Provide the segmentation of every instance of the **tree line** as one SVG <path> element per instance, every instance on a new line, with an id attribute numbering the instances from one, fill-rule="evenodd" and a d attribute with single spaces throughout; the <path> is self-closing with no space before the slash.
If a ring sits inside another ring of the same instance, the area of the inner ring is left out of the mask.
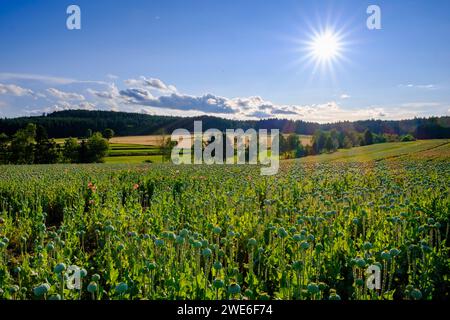
<path id="1" fill-rule="evenodd" d="M 404 142 L 416 140 L 414 136 L 410 134 L 402 135 L 401 136 L 394 134 L 379 134 L 373 133 L 367 128 L 362 134 L 354 130 L 339 131 L 334 129 L 327 131 L 318 129 L 314 134 L 312 138 L 312 143 L 307 145 L 301 145 L 300 136 L 294 133 L 287 136 L 280 135 L 280 154 L 285 158 L 298 158 L 310 155 L 315 155 L 323 153 L 329 153 L 337 151 L 339 149 L 348 149 L 354 147 L 370 145 L 378 143 L 393 142 Z"/>
<path id="2" fill-rule="evenodd" d="M 292 133 L 308 135 L 313 135 L 317 130 L 328 131 L 335 129 L 339 132 L 355 131 L 361 134 L 367 129 L 376 135 L 391 134 L 399 136 L 409 134 L 418 139 L 427 139 L 450 138 L 450 117 L 417 118 L 406 120 L 381 120 L 347 121 L 325 124 L 321 124 L 299 120 L 275 119 L 253 120 L 232 120 L 209 116 L 191 117 L 184 117 L 162 116 L 133 113 L 105 111 L 71 110 L 65 110 L 32 117 L 10 118 L 0 119 L 0 131 L 12 136 L 17 130 L 25 128 L 28 123 L 32 123 L 43 126 L 47 130 L 49 138 L 84 137 L 89 129 L 95 132 L 104 132 L 105 129 L 110 128 L 119 136 L 160 134 L 162 132 L 172 132 L 176 129 L 182 128 L 193 132 L 193 123 L 198 120 L 202 120 L 204 130 L 214 128 L 224 131 L 228 129 L 278 129 L 284 133 Z"/>
<path id="3" fill-rule="evenodd" d="M 0 164 L 44 164 L 67 163 L 93 163 L 102 162 L 109 149 L 109 142 L 103 135 L 110 138 L 114 135 L 113 130 L 108 129 L 103 132 L 105 133 L 95 132 L 84 138 L 80 142 L 74 138 L 67 138 L 63 144 L 58 144 L 53 138 L 49 138 L 46 128 L 43 126 L 30 123 L 22 129 L 17 130 L 13 135 L 9 136 L 5 133 L 0 133 Z"/>

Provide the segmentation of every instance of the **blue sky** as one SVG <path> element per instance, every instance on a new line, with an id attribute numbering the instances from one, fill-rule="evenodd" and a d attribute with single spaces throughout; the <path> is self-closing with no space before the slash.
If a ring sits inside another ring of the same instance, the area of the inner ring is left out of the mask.
<path id="1" fill-rule="evenodd" d="M 411 118 L 415 116 L 450 115 L 450 1 L 407 1 L 355 0 L 327 1 L 317 0 L 241 1 L 185 0 L 144 1 L 132 0 L 61 1 L 0 0 L 0 117 L 8 117 L 37 114 L 71 108 L 132 111 L 153 114 L 190 115 L 205 114 L 236 118 L 256 118 L 279 117 L 323 122 L 372 118 L 389 119 Z M 329 30 L 339 38 L 340 56 L 332 59 L 328 65 L 316 65 L 317 59 L 311 55 L 310 44 L 314 35 Z M 76 3 L 81 9 L 81 30 L 68 30 L 66 26 L 66 7 Z M 381 8 L 381 30 L 368 30 L 366 8 L 373 3 Z"/>

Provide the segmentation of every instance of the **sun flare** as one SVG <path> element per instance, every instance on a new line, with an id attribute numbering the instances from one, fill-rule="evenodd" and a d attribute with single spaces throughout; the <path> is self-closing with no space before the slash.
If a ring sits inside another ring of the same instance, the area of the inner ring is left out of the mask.
<path id="1" fill-rule="evenodd" d="M 331 60 L 339 56 L 341 48 L 341 44 L 338 35 L 329 30 L 328 30 L 320 34 L 317 34 L 312 40 L 310 48 L 311 54 L 314 58 L 320 61 L 326 61 Z"/>

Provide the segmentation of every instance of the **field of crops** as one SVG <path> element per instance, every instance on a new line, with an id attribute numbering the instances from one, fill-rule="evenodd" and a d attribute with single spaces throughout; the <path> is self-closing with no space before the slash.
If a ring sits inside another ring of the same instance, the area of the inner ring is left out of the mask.
<path id="1" fill-rule="evenodd" d="M 448 240 L 450 207 L 450 159 L 435 157 L 432 149 L 441 148 L 439 154 L 445 154 L 448 145 L 424 148 L 428 156 L 420 157 L 404 156 L 386 160 L 333 162 L 283 161 L 278 176 L 260 176 L 260 168 L 253 166 L 175 166 L 168 164 L 120 165 L 116 164 L 80 165 L 0 166 L 0 299 L 343 299 L 448 299 L 450 268 Z M 373 290 L 367 287 L 365 271 L 371 264 L 381 269 L 381 289 Z M 70 290 L 64 278 L 70 277 L 68 270 L 72 264 L 81 268 L 81 288 Z"/>

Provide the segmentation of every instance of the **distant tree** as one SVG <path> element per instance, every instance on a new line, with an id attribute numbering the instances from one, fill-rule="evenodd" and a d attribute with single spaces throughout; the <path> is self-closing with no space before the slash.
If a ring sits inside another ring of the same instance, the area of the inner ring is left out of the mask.
<path id="1" fill-rule="evenodd" d="M 317 130 L 314 134 L 313 139 L 313 147 L 315 154 L 318 154 L 322 152 L 322 151 L 325 147 L 326 140 L 326 136 L 325 132 L 321 130 Z"/>
<path id="2" fill-rule="evenodd" d="M 103 162 L 104 158 L 107 154 L 109 149 L 109 144 L 107 140 L 103 138 L 102 134 L 98 132 L 96 132 L 88 139 L 86 144 L 87 146 L 87 162 L 96 162 L 94 163 Z"/>
<path id="3" fill-rule="evenodd" d="M 162 143 L 160 149 L 161 147 L 161 152 L 163 160 L 163 162 L 169 161 L 169 160 L 171 156 L 172 149 L 174 148 L 177 143 L 176 141 L 172 141 L 170 137 L 166 137 L 164 141 Z"/>
<path id="4" fill-rule="evenodd" d="M 280 134 L 279 137 L 279 149 L 280 155 L 281 155 L 289 151 L 289 145 L 287 140 L 283 134 Z"/>
<path id="5" fill-rule="evenodd" d="M 5 133 L 1 133 L 0 136 L 0 164 L 4 164 L 8 163 L 8 149 L 9 137 Z"/>
<path id="6" fill-rule="evenodd" d="M 299 143 L 296 148 L 295 151 L 295 157 L 298 158 L 303 157 L 307 155 L 305 148 L 301 143 Z"/>
<path id="7" fill-rule="evenodd" d="M 327 136 L 325 141 L 325 145 L 324 149 L 328 152 L 332 152 L 336 150 L 335 145 L 332 138 L 330 137 L 332 136 Z"/>
<path id="8" fill-rule="evenodd" d="M 38 125 L 36 129 L 36 143 L 34 147 L 34 163 L 39 164 L 49 164 L 58 163 L 61 157 L 59 145 L 58 147 L 57 143 L 53 139 L 51 140 L 48 139 L 48 135 L 46 130 L 42 125 Z"/>
<path id="9" fill-rule="evenodd" d="M 36 134 L 36 125 L 29 123 L 25 128 L 20 130 L 15 133 L 11 142 L 9 150 L 10 162 L 17 164 L 32 164 L 34 161 L 34 145 Z"/>
<path id="10" fill-rule="evenodd" d="M 344 138 L 342 145 L 342 148 L 348 149 L 352 147 L 353 145 L 351 140 L 347 134 Z"/>
<path id="11" fill-rule="evenodd" d="M 104 130 L 103 134 L 104 138 L 108 140 L 108 141 L 112 138 L 113 138 L 115 134 L 113 130 L 109 128 L 108 128 Z"/>
<path id="12" fill-rule="evenodd" d="M 63 160 L 64 162 L 71 163 L 75 163 L 80 162 L 80 150 L 81 148 L 77 141 L 77 139 L 73 138 L 69 138 L 65 140 L 62 152 Z"/>
<path id="13" fill-rule="evenodd" d="M 301 145 L 300 141 L 300 137 L 297 134 L 293 133 L 288 136 L 287 141 L 289 151 L 294 151 Z"/>
<path id="14" fill-rule="evenodd" d="M 364 145 L 372 145 L 373 143 L 373 136 L 372 132 L 368 129 L 367 128 L 364 132 Z"/>
<path id="15" fill-rule="evenodd" d="M 401 143 L 402 142 L 406 142 L 415 141 L 416 139 L 411 134 L 408 134 L 403 136 L 400 138 Z"/>
<path id="16" fill-rule="evenodd" d="M 89 163 L 91 159 L 89 159 L 89 154 L 86 140 L 84 139 L 83 139 L 80 144 L 79 147 L 78 158 L 77 162 L 82 163 Z"/>

